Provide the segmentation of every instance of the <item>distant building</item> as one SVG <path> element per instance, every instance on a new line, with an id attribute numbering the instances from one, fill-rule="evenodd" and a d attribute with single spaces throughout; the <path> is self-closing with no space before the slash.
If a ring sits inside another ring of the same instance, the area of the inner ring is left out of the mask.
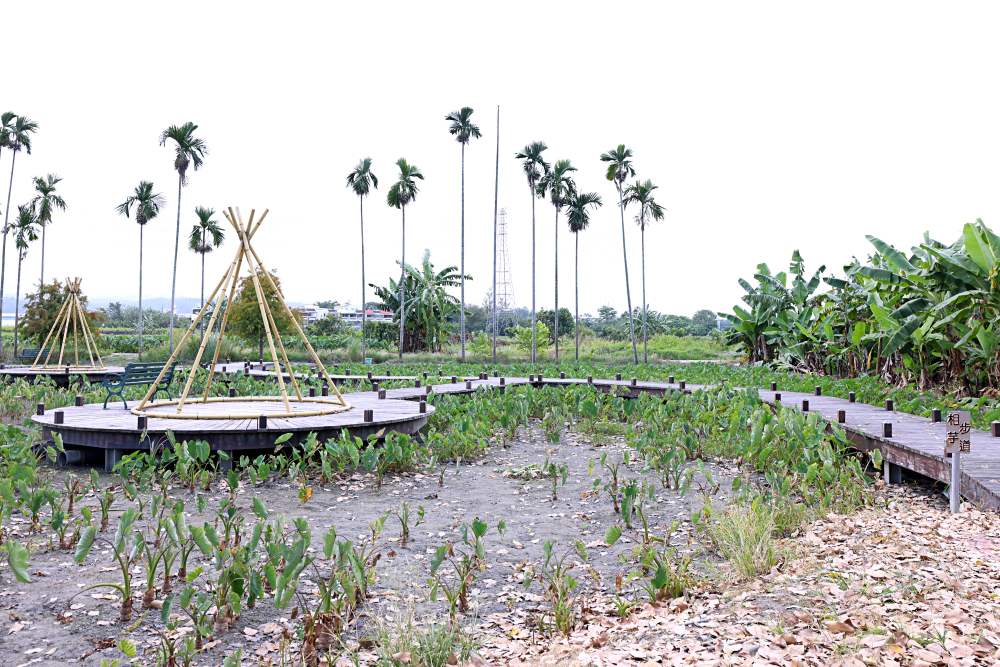
<path id="1" fill-rule="evenodd" d="M 362 313 L 361 309 L 353 308 L 344 308 L 337 311 L 337 315 L 347 324 L 353 328 L 360 329 L 363 321 Z M 393 319 L 393 313 L 389 311 L 368 308 L 366 314 L 367 322 L 391 322 Z"/>
<path id="2" fill-rule="evenodd" d="M 311 305 L 300 307 L 296 309 L 302 314 L 303 320 L 306 324 L 314 323 L 329 316 L 331 311 L 313 304 Z"/>

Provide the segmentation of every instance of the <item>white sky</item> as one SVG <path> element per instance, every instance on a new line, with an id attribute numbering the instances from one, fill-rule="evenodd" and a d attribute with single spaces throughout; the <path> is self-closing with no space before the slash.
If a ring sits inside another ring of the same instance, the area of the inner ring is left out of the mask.
<path id="1" fill-rule="evenodd" d="M 834 268 L 869 251 L 865 233 L 909 248 L 926 230 L 947 243 L 975 216 L 998 225 L 1000 122 L 996 4 L 907 2 L 771 3 L 509 2 L 497 3 L 32 2 L 18 6 L 17 26 L 0 36 L 5 65 L 3 106 L 40 122 L 33 154 L 18 156 L 12 203 L 29 199 L 32 176 L 55 172 L 70 207 L 48 231 L 47 275 L 81 275 L 90 298 L 135 298 L 138 228 L 113 211 L 140 179 L 152 179 L 169 204 L 146 230 L 146 297 L 168 297 L 176 206 L 176 182 L 171 149 L 158 147 L 158 135 L 168 124 L 195 121 L 210 150 L 204 169 L 191 174 L 182 207 L 182 242 L 194 221 L 194 205 L 272 209 L 256 244 L 294 301 L 359 299 L 357 199 L 344 187 L 344 176 L 361 157 L 370 154 L 383 187 L 367 202 L 368 282 L 385 283 L 399 256 L 399 214 L 383 203 L 400 155 L 419 166 L 427 178 L 407 217 L 408 261 L 430 248 L 435 264 L 459 263 L 459 146 L 447 132 L 446 112 L 471 105 L 484 136 L 468 148 L 466 202 L 468 301 L 480 303 L 491 272 L 495 104 L 502 105 L 500 205 L 508 209 L 515 297 L 519 306 L 530 303 L 530 201 L 515 151 L 533 139 L 547 142 L 549 159 L 572 159 L 580 188 L 598 191 L 606 201 L 581 239 L 581 311 L 609 303 L 625 308 L 620 231 L 614 191 L 597 156 L 621 141 L 633 148 L 640 178 L 653 178 L 669 216 L 647 234 L 649 303 L 658 310 L 688 314 L 699 308 L 727 309 L 741 296 L 736 277 L 749 277 L 759 260 L 784 269 L 793 248 L 801 249 L 810 270 L 823 262 Z M 552 303 L 552 208 L 539 201 L 539 307 Z M 572 237 L 560 229 L 561 305 L 572 307 Z M 182 246 L 178 295 L 198 296 L 198 257 Z M 627 217 L 634 304 L 638 305 L 639 233 Z M 234 247 L 209 257 L 209 280 L 220 274 Z M 0 203 L 5 201 L 10 152 L 0 153 Z M 37 280 L 39 250 L 31 249 L 23 280 Z"/>

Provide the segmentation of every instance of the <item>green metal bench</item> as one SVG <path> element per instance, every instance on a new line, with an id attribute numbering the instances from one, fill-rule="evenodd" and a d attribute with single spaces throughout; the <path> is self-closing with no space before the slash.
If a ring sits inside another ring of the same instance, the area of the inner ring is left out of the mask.
<path id="1" fill-rule="evenodd" d="M 17 358 L 19 362 L 32 364 L 39 355 L 40 348 L 22 348 L 18 353 Z M 44 363 L 46 355 L 48 354 L 48 350 L 42 350 L 40 362 Z"/>
<path id="2" fill-rule="evenodd" d="M 125 389 L 130 386 L 148 386 L 155 382 L 164 367 L 164 363 L 130 363 L 125 368 L 124 372 L 101 382 L 107 393 L 103 408 L 107 409 L 107 402 L 114 396 L 120 398 L 127 410 L 127 402 L 124 396 Z M 168 398 L 172 398 L 169 389 L 174 373 L 174 365 L 171 365 L 167 370 L 153 392 L 152 397 L 161 392 L 165 393 Z"/>

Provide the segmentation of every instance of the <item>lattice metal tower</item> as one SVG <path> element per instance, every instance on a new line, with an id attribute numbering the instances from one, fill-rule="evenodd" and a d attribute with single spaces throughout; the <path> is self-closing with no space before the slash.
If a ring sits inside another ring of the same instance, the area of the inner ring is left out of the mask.
<path id="1" fill-rule="evenodd" d="M 496 296 L 497 323 L 498 331 L 503 334 L 513 321 L 513 314 L 514 304 L 507 231 L 507 212 L 505 208 L 499 210 L 497 235 Z"/>

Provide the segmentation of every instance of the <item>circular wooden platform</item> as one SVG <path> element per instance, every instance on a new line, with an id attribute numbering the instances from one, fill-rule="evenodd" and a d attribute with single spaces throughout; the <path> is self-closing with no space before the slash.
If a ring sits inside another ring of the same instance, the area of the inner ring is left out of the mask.
<path id="1" fill-rule="evenodd" d="M 0 367 L 0 380 L 7 381 L 22 379 L 33 381 L 41 377 L 51 378 L 59 386 L 67 386 L 81 376 L 91 383 L 99 382 L 112 376 L 118 375 L 124 372 L 124 368 L 120 366 L 109 366 L 99 369 L 71 366 L 36 368 L 29 366 Z"/>
<path id="2" fill-rule="evenodd" d="M 381 435 L 390 431 L 413 434 L 423 427 L 434 410 L 432 405 L 424 404 L 425 412 L 420 412 L 421 404 L 415 400 L 379 399 L 371 391 L 345 396 L 351 406 L 349 410 L 327 415 L 317 416 L 268 418 L 263 429 L 257 419 L 171 419 L 167 417 L 147 417 L 145 431 L 140 426 L 140 418 L 130 412 L 137 402 L 130 402 L 127 410 L 119 403 L 104 409 L 100 403 L 47 410 L 31 419 L 43 429 L 43 440 L 48 441 L 58 432 L 66 449 L 97 449 L 106 451 L 105 461 L 113 463 L 123 452 L 148 449 L 165 443 L 166 432 L 171 430 L 178 440 L 203 440 L 208 442 L 213 450 L 232 451 L 270 449 L 279 435 L 292 432 L 291 445 L 314 432 L 322 440 L 338 436 L 344 428 L 352 435 L 365 438 L 373 434 Z M 215 413 L 223 409 L 235 415 L 267 414 L 269 410 L 284 412 L 283 402 L 237 401 L 204 405 Z M 185 405 L 185 411 L 199 409 L 197 402 Z M 370 409 L 372 420 L 366 422 L 365 413 Z M 56 413 L 61 413 L 62 423 L 57 423 Z"/>

